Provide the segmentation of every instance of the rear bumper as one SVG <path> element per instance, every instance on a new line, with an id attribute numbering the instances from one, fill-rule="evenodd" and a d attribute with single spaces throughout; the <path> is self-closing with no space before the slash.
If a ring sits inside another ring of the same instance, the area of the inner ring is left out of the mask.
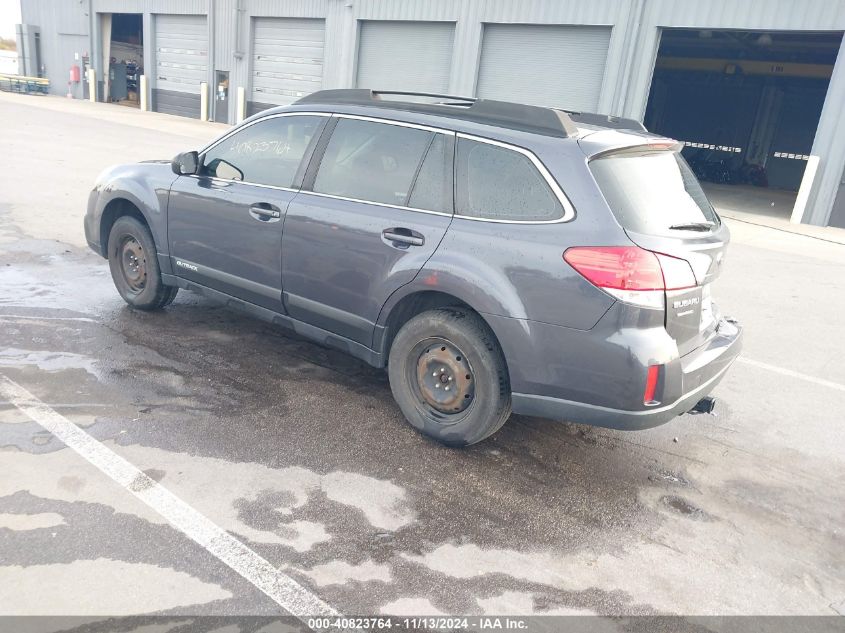
<path id="1" fill-rule="evenodd" d="M 513 384 L 512 407 L 515 413 L 626 430 L 646 429 L 665 423 L 688 411 L 720 382 L 740 352 L 742 344 L 742 327 L 722 319 L 715 333 L 706 344 L 682 357 L 669 353 L 665 339 L 655 336 L 652 341 L 628 339 L 627 349 L 628 363 L 620 355 L 610 367 L 604 365 L 601 378 L 595 370 L 590 371 L 591 360 L 581 356 L 579 362 L 566 366 L 568 379 L 545 385 Z M 642 405 L 643 379 L 649 361 L 663 364 L 663 374 L 659 388 L 661 402 L 653 406 Z M 566 383 L 589 383 L 591 388 L 566 393 Z M 662 349 L 666 355 L 661 358 L 656 349 Z M 608 340 L 603 340 L 598 347 L 605 348 Z M 635 357 L 649 360 L 630 362 Z"/>
<path id="2" fill-rule="evenodd" d="M 654 427 L 668 422 L 674 418 L 687 412 L 701 399 L 707 395 L 723 378 L 730 366 L 728 364 L 696 388 L 686 393 L 675 402 L 646 410 L 630 411 L 581 403 L 560 399 L 534 395 L 516 393 L 512 394 L 512 409 L 516 413 L 558 420 L 571 421 L 590 425 L 623 430 L 640 430 Z"/>

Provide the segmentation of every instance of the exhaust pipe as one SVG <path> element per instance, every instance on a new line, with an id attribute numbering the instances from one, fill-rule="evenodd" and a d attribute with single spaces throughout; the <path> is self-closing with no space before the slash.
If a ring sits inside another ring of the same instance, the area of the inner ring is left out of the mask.
<path id="1" fill-rule="evenodd" d="M 688 413 L 693 415 L 698 414 L 712 414 L 715 408 L 716 402 L 716 398 L 710 396 L 706 396 L 697 402 L 694 406 Z"/>

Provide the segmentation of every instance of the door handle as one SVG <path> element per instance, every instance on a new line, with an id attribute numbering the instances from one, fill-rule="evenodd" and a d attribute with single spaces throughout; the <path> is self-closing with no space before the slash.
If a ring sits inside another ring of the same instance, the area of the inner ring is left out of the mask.
<path id="1" fill-rule="evenodd" d="M 281 213 L 279 209 L 267 203 L 258 203 L 250 206 L 249 211 L 250 215 L 257 220 L 266 222 L 280 219 Z"/>
<path id="2" fill-rule="evenodd" d="M 389 228 L 391 229 L 386 229 L 381 233 L 384 239 L 397 245 L 416 246 L 422 246 L 424 243 L 424 236 L 405 228 Z"/>

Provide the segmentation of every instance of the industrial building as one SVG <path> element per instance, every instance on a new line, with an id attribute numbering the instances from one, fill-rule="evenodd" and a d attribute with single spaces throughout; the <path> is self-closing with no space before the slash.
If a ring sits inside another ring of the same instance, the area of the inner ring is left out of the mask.
<path id="1" fill-rule="evenodd" d="M 97 98 L 134 105 L 144 101 L 155 111 L 232 123 L 272 105 L 286 104 L 320 88 L 355 87 L 478 96 L 644 119 L 647 128 L 685 142 L 684 154 L 702 181 L 792 196 L 786 216 L 807 224 L 845 226 L 845 66 L 845 0 L 334 0 L 24 0 L 19 35 L 20 62 L 26 73 L 49 77 L 53 93 L 87 98 L 86 70 L 95 70 Z"/>

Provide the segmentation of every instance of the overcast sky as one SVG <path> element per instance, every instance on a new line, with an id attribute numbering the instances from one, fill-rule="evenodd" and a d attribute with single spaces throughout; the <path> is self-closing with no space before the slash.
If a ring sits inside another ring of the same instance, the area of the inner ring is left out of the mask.
<path id="1" fill-rule="evenodd" d="M 20 0 L 0 0 L 0 37 L 15 39 L 15 25 L 20 23 Z"/>

